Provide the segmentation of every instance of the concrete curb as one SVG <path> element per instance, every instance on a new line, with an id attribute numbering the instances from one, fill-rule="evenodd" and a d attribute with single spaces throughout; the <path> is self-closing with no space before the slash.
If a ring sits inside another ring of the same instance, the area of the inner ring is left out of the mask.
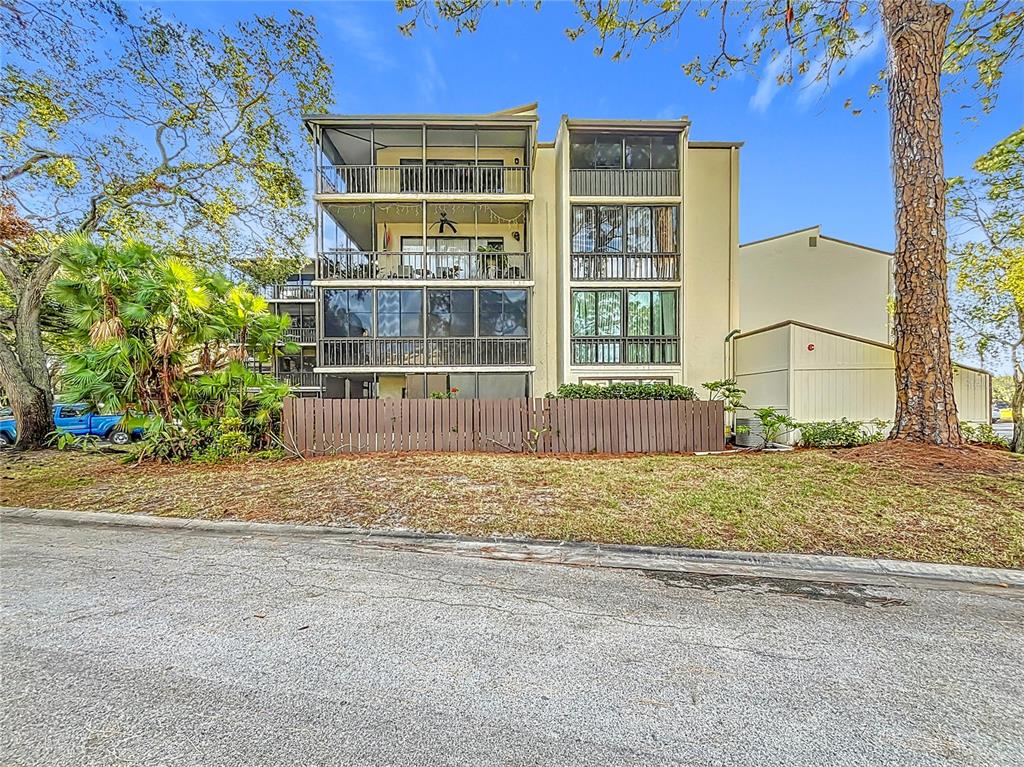
<path id="1" fill-rule="evenodd" d="M 485 558 L 564 565 L 727 576 L 817 581 L 852 584 L 994 591 L 1008 595 L 1008 591 L 1024 593 L 1024 570 L 1001 569 L 853 557 L 704 550 L 679 548 L 493 538 L 486 539 L 400 531 L 374 531 L 358 528 L 231 521 L 215 521 L 97 512 L 9 507 L 0 507 L 0 521 L 64 525 L 114 526 L 198 532 L 228 535 L 274 535 L 307 536 L 344 544 L 427 553 L 444 553 Z"/>

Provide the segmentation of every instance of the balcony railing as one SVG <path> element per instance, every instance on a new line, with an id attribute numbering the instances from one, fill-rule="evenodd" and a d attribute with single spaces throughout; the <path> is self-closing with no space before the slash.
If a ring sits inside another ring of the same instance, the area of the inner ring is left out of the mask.
<path id="1" fill-rule="evenodd" d="M 570 182 L 571 194 L 575 196 L 679 196 L 679 169 L 572 169 Z"/>
<path id="2" fill-rule="evenodd" d="M 312 285 L 298 284 L 275 284 L 266 286 L 261 290 L 264 297 L 271 300 L 284 300 L 315 299 L 315 289 Z"/>
<path id="3" fill-rule="evenodd" d="M 679 362 L 679 337 L 629 337 L 625 338 L 573 338 L 571 342 L 573 365 L 669 364 L 674 364 Z"/>
<path id="4" fill-rule="evenodd" d="M 320 346 L 320 365 L 330 367 L 402 367 L 423 366 L 440 367 L 530 365 L 530 340 L 526 338 L 494 338 L 389 339 L 373 338 L 339 339 L 322 340 Z"/>
<path id="5" fill-rule="evenodd" d="M 324 280 L 423 279 L 432 280 L 531 280 L 531 260 L 528 252 L 434 252 L 420 253 L 372 252 L 338 249 L 322 251 L 318 263 L 318 278 Z"/>
<path id="6" fill-rule="evenodd" d="M 289 342 L 305 344 L 316 343 L 316 327 L 295 327 L 293 326 L 286 329 L 283 335 L 283 340 Z"/>
<path id="7" fill-rule="evenodd" d="M 279 371 L 275 376 L 281 381 L 287 383 L 294 387 L 311 388 L 319 388 L 321 385 L 319 374 L 311 371 Z"/>
<path id="8" fill-rule="evenodd" d="M 571 280 L 647 280 L 678 281 L 680 254 L 605 254 L 589 253 L 587 254 L 572 254 L 571 259 Z"/>
<path id="9" fill-rule="evenodd" d="M 530 177 L 528 166 L 471 165 L 410 165 L 391 166 L 355 165 L 328 165 L 320 167 L 317 177 L 317 192 L 332 194 L 390 194 L 394 193 L 467 194 L 524 194 L 529 192 Z"/>

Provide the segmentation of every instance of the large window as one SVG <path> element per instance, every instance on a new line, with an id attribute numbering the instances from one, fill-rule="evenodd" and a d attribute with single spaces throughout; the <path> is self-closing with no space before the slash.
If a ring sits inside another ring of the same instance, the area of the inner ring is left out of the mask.
<path id="1" fill-rule="evenodd" d="M 592 253 L 657 253 L 672 254 L 678 252 L 678 206 L 580 206 L 572 206 L 572 252 L 577 254 Z"/>
<path id="2" fill-rule="evenodd" d="M 580 337 L 620 336 L 622 332 L 622 293 L 618 289 L 608 291 L 578 291 L 572 294 L 572 335 Z"/>
<path id="3" fill-rule="evenodd" d="M 624 141 L 624 156 L 626 168 L 639 170 L 650 169 L 673 169 L 678 167 L 678 140 L 676 134 L 656 134 L 648 136 L 627 136 Z"/>
<path id="4" fill-rule="evenodd" d="M 326 337 L 339 337 L 348 338 L 369 337 L 372 333 L 372 313 L 373 291 L 369 289 L 332 289 L 324 291 L 324 333 Z"/>
<path id="5" fill-rule="evenodd" d="M 678 168 L 678 133 L 630 134 L 591 134 L 574 132 L 571 140 L 570 163 L 572 169 L 627 169 L 631 170 L 672 169 Z"/>
<path id="6" fill-rule="evenodd" d="M 578 290 L 571 293 L 572 319 L 571 333 L 572 360 L 575 365 L 673 364 L 678 362 L 678 319 L 677 315 L 678 293 L 674 290 Z"/>
<path id="7" fill-rule="evenodd" d="M 474 336 L 474 291 L 467 289 L 455 289 L 451 290 L 427 290 L 427 336 L 433 338 L 470 337 Z"/>
<path id="8" fill-rule="evenodd" d="M 479 336 L 501 336 L 524 337 L 528 335 L 527 304 L 527 290 L 497 290 L 481 289 L 479 293 Z"/>
<path id="9" fill-rule="evenodd" d="M 627 336 L 675 336 L 677 327 L 676 316 L 676 290 L 629 290 L 627 294 Z"/>
<path id="10" fill-rule="evenodd" d="M 377 325 L 379 337 L 423 337 L 423 291 L 418 289 L 388 290 L 377 290 Z"/>

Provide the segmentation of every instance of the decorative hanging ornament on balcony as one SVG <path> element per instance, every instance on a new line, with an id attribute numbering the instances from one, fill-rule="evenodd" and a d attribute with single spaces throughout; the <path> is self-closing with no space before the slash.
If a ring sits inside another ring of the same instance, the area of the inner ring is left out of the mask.
<path id="1" fill-rule="evenodd" d="M 443 235 L 445 232 L 445 227 L 450 227 L 452 235 L 457 233 L 457 228 L 453 222 L 449 220 L 446 211 L 442 210 L 440 213 L 438 221 L 436 225 L 439 229 L 439 233 Z"/>

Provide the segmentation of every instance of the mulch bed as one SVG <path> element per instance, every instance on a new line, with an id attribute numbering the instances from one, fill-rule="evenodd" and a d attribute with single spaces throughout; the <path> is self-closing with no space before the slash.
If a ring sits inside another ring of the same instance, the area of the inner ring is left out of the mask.
<path id="1" fill-rule="evenodd" d="M 900 440 L 891 440 L 837 452 L 841 457 L 865 465 L 921 475 L 949 474 L 953 473 L 998 475 L 1024 472 L 1024 461 L 1003 450 L 995 450 L 972 445 L 954 448 Z"/>

